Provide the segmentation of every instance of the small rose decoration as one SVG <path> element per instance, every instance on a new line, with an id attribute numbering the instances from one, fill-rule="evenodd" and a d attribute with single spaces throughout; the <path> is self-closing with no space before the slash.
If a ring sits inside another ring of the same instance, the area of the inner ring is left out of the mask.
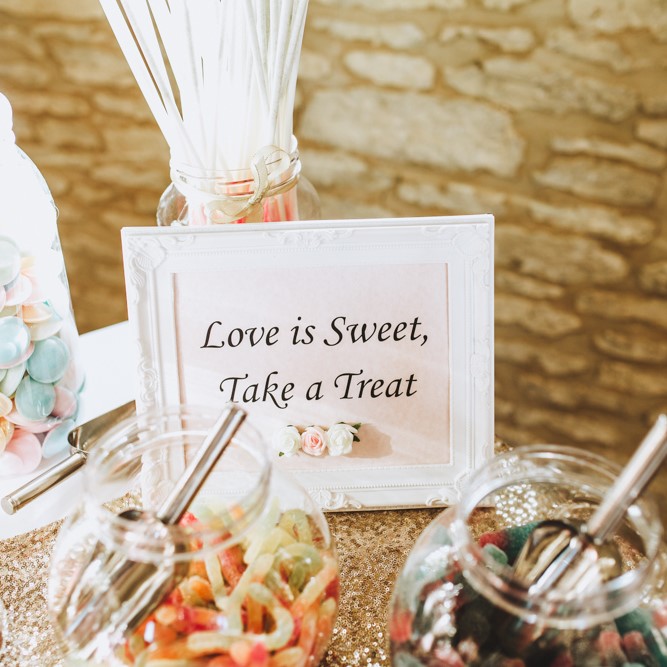
<path id="1" fill-rule="evenodd" d="M 344 423 L 339 423 L 331 426 L 328 430 L 328 451 L 331 456 L 339 456 L 349 454 L 352 450 L 353 443 L 358 430 L 354 426 Z"/>
<path id="2" fill-rule="evenodd" d="M 322 456 L 326 451 L 328 444 L 328 437 L 326 432 L 322 429 L 316 426 L 309 426 L 301 433 L 301 447 L 305 453 L 314 456 Z"/>
<path id="3" fill-rule="evenodd" d="M 272 439 L 272 448 L 277 451 L 279 456 L 291 456 L 297 453 L 301 447 L 301 436 L 297 428 L 293 426 L 286 426 L 275 432 Z"/>

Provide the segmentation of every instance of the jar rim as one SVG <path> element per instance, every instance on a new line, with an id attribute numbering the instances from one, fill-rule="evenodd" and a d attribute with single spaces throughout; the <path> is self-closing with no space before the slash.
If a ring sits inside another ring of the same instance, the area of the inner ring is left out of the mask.
<path id="1" fill-rule="evenodd" d="M 84 492 L 87 509 L 106 528 L 101 532 L 103 539 L 108 539 L 114 548 L 121 550 L 130 549 L 138 559 L 151 561 L 169 556 L 173 561 L 190 560 L 196 555 L 202 557 L 213 551 L 219 551 L 235 544 L 248 532 L 267 508 L 267 490 L 271 476 L 271 466 L 261 435 L 247 420 L 232 441 L 230 448 L 240 449 L 254 457 L 257 467 L 253 472 L 256 482 L 249 490 L 235 499 L 233 505 L 236 511 L 231 527 L 227 524 L 216 526 L 205 525 L 184 527 L 180 525 L 164 526 L 155 534 L 145 529 L 151 524 L 124 517 L 100 501 L 95 492 L 110 475 L 115 467 L 135 461 L 165 445 L 163 441 L 170 433 L 185 437 L 203 440 L 219 415 L 218 411 L 209 407 L 180 405 L 152 408 L 120 421 L 104 434 L 89 453 L 84 470 Z M 197 425 L 168 431 L 163 431 L 164 422 L 182 424 L 184 420 L 197 421 Z M 195 551 L 191 548 L 184 551 L 182 546 L 200 542 L 202 548 Z"/>
<path id="2" fill-rule="evenodd" d="M 249 188 L 255 185 L 255 179 L 251 166 L 231 169 L 216 169 L 197 166 L 176 159 L 172 156 L 170 160 L 170 166 L 172 182 L 180 190 L 198 189 L 211 195 L 232 197 L 247 194 Z M 279 166 L 283 158 L 277 154 L 286 155 L 289 159 L 284 169 L 275 173 L 281 178 L 276 178 L 264 196 L 273 196 L 293 187 L 298 179 L 301 171 L 301 165 L 297 138 L 292 134 L 289 150 L 285 151 L 277 146 L 265 147 L 275 149 L 270 152 L 275 158 L 266 163 L 268 167 Z M 208 192 L 219 185 L 231 191 L 230 195 L 223 192 Z M 238 193 L 234 192 L 234 188 L 242 191 Z"/>
<path id="3" fill-rule="evenodd" d="M 510 471 L 520 458 L 527 463 L 538 463 L 546 461 L 594 466 L 608 488 L 621 471 L 620 466 L 594 453 L 567 446 L 539 444 L 522 446 L 499 455 L 473 473 L 468 479 L 462 494 L 462 501 L 456 506 L 453 533 L 463 553 L 462 560 L 468 574 L 480 591 L 511 612 L 521 616 L 529 607 L 531 615 L 555 627 L 567 628 L 581 624 L 581 618 L 586 618 L 586 625 L 615 617 L 636 608 L 654 569 L 659 553 L 663 529 L 653 502 L 646 498 L 639 499 L 626 511 L 625 517 L 632 526 L 637 527 L 639 517 L 643 526 L 640 536 L 644 544 L 644 554 L 637 566 L 604 582 L 575 601 L 548 590 L 538 594 L 529 592 L 524 583 L 515 576 L 511 566 L 492 563 L 472 535 L 468 527 L 468 519 L 474 510 L 480 507 L 483 500 L 499 489 L 527 481 L 526 470 Z M 529 481 L 546 482 L 546 467 L 542 476 L 537 476 Z M 558 609 L 562 616 L 554 616 L 554 609 Z"/>

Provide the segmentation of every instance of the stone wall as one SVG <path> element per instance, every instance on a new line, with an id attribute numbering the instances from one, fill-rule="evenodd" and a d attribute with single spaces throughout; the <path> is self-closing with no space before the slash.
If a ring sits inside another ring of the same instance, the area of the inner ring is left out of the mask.
<path id="1" fill-rule="evenodd" d="M 614 456 L 629 452 L 656 411 L 667 408 L 667 193 L 664 171 L 667 157 L 667 0 L 311 0 L 300 77 L 296 130 L 302 146 L 305 170 L 320 192 L 326 217 L 361 217 L 494 212 L 497 222 L 496 323 L 497 433 L 517 442 L 546 440 L 603 446 Z M 0 0 L 0 85 L 15 106 L 17 139 L 45 173 L 61 211 L 61 229 L 77 318 L 82 332 L 126 317 L 118 230 L 125 225 L 152 224 L 158 197 L 168 181 L 167 150 L 95 0 Z"/>

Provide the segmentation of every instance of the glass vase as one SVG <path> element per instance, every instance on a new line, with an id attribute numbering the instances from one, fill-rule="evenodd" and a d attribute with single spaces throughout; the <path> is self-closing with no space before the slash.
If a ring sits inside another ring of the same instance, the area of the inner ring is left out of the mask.
<path id="1" fill-rule="evenodd" d="M 84 494 L 78 509 L 64 524 L 53 551 L 48 600 L 54 622 L 71 659 L 112 667 L 120 665 L 281 665 L 288 666 L 318 665 L 331 635 L 338 605 L 338 566 L 326 520 L 309 496 L 290 477 L 271 467 L 260 434 L 245 422 L 178 526 L 155 527 L 147 521 L 132 521 L 118 513 L 132 507 L 154 512 L 174 485 L 174 461 L 187 461 L 203 440 L 218 414 L 205 409 L 175 408 L 154 411 L 123 421 L 104 436 L 92 452 L 84 469 Z M 167 585 L 138 620 L 129 611 L 147 599 L 143 587 L 132 597 L 122 597 L 109 581 L 109 564 L 119 560 L 149 565 L 156 578 L 168 572 Z"/>
<path id="2" fill-rule="evenodd" d="M 599 581 L 584 590 L 548 590 L 536 592 L 515 577 L 512 566 L 526 539 L 541 521 L 556 519 L 575 526 L 585 523 L 621 470 L 602 457 L 567 447 L 534 446 L 501 455 L 472 475 L 464 491 L 462 503 L 441 513 L 419 538 L 396 584 L 391 611 L 390 633 L 393 664 L 399 667 L 426 665 L 505 667 L 579 667 L 611 665 L 655 667 L 667 665 L 667 609 L 664 585 L 666 569 L 661 524 L 651 500 L 639 500 L 626 512 L 623 525 L 610 541 L 599 547 Z"/>
<path id="3" fill-rule="evenodd" d="M 292 137 L 292 146 L 289 154 L 274 146 L 262 150 L 259 154 L 254 156 L 252 168 L 229 171 L 203 169 L 172 161 L 171 166 L 172 183 L 161 196 L 157 211 L 157 223 L 161 226 L 181 225 L 194 226 L 231 223 L 315 220 L 321 218 L 319 198 L 314 187 L 302 174 L 296 138 Z"/>
<path id="4" fill-rule="evenodd" d="M 9 102 L 0 94 L 0 191 L 4 213 L 0 219 L 0 476 L 25 474 L 37 468 L 42 458 L 54 456 L 67 446 L 65 435 L 72 428 L 78 409 L 78 396 L 83 384 L 83 373 L 77 358 L 78 335 L 71 307 L 70 295 L 57 228 L 57 210 L 45 181 L 31 160 L 15 145 Z"/>

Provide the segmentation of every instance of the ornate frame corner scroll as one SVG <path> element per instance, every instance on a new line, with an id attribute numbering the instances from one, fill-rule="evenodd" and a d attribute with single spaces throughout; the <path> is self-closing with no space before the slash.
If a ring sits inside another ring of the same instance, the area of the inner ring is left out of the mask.
<path id="1" fill-rule="evenodd" d="M 395 471 L 381 465 L 362 473 L 336 472 L 330 460 L 323 473 L 307 474 L 300 481 L 324 510 L 335 511 L 399 507 L 445 506 L 457 502 L 469 473 L 493 456 L 493 251 L 494 225 L 492 215 L 471 216 L 231 225 L 213 228 L 125 228 L 122 233 L 129 320 L 138 347 L 137 380 L 137 407 L 142 409 L 178 403 L 181 392 L 177 357 L 179 341 L 175 329 L 173 275 L 199 269 L 203 265 L 261 264 L 281 257 L 315 262 L 312 257 L 344 257 L 362 250 L 386 263 L 442 262 L 447 263 L 449 299 L 450 422 L 451 461 L 447 464 L 431 464 L 427 461 Z"/>

